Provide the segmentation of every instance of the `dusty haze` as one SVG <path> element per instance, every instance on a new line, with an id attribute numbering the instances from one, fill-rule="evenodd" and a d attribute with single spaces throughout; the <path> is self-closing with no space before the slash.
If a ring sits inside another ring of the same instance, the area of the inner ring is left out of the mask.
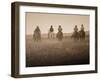
<path id="1" fill-rule="evenodd" d="M 26 13 L 26 36 L 25 34 L 26 42 L 26 67 L 46 66 L 69 65 L 76 65 L 87 64 L 91 63 L 89 61 L 89 16 L 83 15 L 75 15 L 55 14 L 37 13 Z M 73 31 L 73 27 L 74 28 L 76 24 L 80 30 L 81 24 L 85 25 L 84 26 L 86 35 L 85 40 L 77 40 L 77 41 L 72 38 L 71 37 Z M 57 33 L 58 31 L 58 26 L 61 25 L 63 29 L 63 38 L 60 42 L 56 37 L 56 33 L 55 36 L 53 39 L 48 39 L 48 34 L 47 34 L 49 29 L 52 24 L 54 28 L 54 32 Z M 41 40 L 37 41 L 36 42 L 33 36 L 33 33 L 37 25 L 40 29 L 42 34 L 41 36 Z"/>

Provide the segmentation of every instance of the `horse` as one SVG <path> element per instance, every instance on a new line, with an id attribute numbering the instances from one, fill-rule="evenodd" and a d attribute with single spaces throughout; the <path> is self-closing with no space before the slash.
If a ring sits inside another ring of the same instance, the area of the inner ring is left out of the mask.
<path id="1" fill-rule="evenodd" d="M 53 39 L 54 37 L 54 32 L 49 31 L 48 33 L 48 37 L 49 39 Z"/>
<path id="2" fill-rule="evenodd" d="M 86 37 L 85 32 L 86 31 L 79 31 L 79 34 L 80 40 L 85 40 L 85 35 Z"/>
<path id="3" fill-rule="evenodd" d="M 71 37 L 72 39 L 73 37 L 75 41 L 81 40 L 79 41 L 84 40 L 85 40 L 85 32 L 84 31 L 80 31 L 78 32 L 74 32 Z"/>
<path id="4" fill-rule="evenodd" d="M 63 32 L 61 31 L 59 31 L 56 36 L 60 42 L 63 38 Z"/>
<path id="5" fill-rule="evenodd" d="M 34 41 L 40 41 L 41 39 L 41 33 L 39 32 L 34 32 L 33 37 Z"/>
<path id="6" fill-rule="evenodd" d="M 71 37 L 72 38 L 76 41 L 79 40 L 79 32 L 74 32 Z"/>

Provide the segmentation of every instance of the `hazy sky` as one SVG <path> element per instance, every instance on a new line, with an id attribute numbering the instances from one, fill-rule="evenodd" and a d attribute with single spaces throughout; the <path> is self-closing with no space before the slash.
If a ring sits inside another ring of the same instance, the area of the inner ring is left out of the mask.
<path id="1" fill-rule="evenodd" d="M 63 30 L 63 33 L 69 33 L 73 32 L 73 28 L 74 28 L 76 24 L 80 30 L 81 24 L 83 24 L 86 31 L 90 30 L 89 29 L 89 16 L 87 15 L 72 15 L 66 14 L 68 15 L 60 14 L 53 14 L 39 13 L 33 13 L 29 12 L 25 14 L 26 18 L 25 16 L 26 20 L 25 18 L 26 22 L 26 34 L 33 34 L 34 30 L 35 30 L 36 26 L 40 26 L 39 27 L 41 31 L 41 33 L 48 33 L 48 31 L 51 25 L 53 25 L 54 31 L 55 33 L 59 32 L 56 30 L 58 30 L 58 26 L 61 25 Z"/>

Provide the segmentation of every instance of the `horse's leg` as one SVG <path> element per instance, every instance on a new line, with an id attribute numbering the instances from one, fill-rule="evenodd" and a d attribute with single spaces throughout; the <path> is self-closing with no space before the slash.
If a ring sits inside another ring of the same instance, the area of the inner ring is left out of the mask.
<path id="1" fill-rule="evenodd" d="M 53 38 L 53 32 L 52 34 L 52 40 Z"/>
<path id="2" fill-rule="evenodd" d="M 52 37 L 54 40 L 54 33 L 52 31 Z"/>
<path id="3" fill-rule="evenodd" d="M 51 34 L 51 40 L 52 38 L 52 32 Z"/>
<path id="4" fill-rule="evenodd" d="M 52 36 L 52 40 L 53 38 L 53 32 L 51 34 Z"/>
<path id="5" fill-rule="evenodd" d="M 39 34 L 37 32 L 36 36 L 37 42 L 39 39 Z"/>
<path id="6" fill-rule="evenodd" d="M 39 37 L 41 41 L 41 33 L 39 36 Z"/>
<path id="7" fill-rule="evenodd" d="M 50 39 L 52 39 L 52 33 L 50 31 Z"/>
<path id="8" fill-rule="evenodd" d="M 40 33 L 38 33 L 37 37 L 38 35 L 38 42 L 40 39 Z"/>

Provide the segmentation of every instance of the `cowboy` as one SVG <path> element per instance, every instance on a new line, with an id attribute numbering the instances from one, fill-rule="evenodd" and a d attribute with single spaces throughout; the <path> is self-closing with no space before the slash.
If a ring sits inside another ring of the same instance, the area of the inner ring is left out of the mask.
<path id="1" fill-rule="evenodd" d="M 52 25 L 51 24 L 50 31 L 51 32 L 55 31 L 54 30 Z"/>
<path id="2" fill-rule="evenodd" d="M 39 26 L 37 26 L 34 32 L 40 32 Z"/>
<path id="3" fill-rule="evenodd" d="M 79 32 L 80 36 L 80 40 L 85 40 L 85 35 L 86 37 L 85 33 L 83 24 L 82 23 L 81 28 Z"/>
<path id="4" fill-rule="evenodd" d="M 35 30 L 34 29 L 34 33 L 33 36 L 34 40 L 39 41 L 37 40 L 41 40 L 41 32 L 39 28 L 39 26 L 37 26 Z"/>
<path id="5" fill-rule="evenodd" d="M 48 37 L 49 39 L 53 39 L 54 37 L 54 30 L 52 24 L 51 26 L 48 33 Z"/>
<path id="6" fill-rule="evenodd" d="M 60 26 L 59 24 L 58 31 L 61 32 L 62 32 L 61 24 Z"/>
<path id="7" fill-rule="evenodd" d="M 82 23 L 81 27 L 81 31 L 84 31 L 84 27 Z"/>
<path id="8" fill-rule="evenodd" d="M 74 31 L 74 32 L 78 32 L 77 24 L 76 26 L 75 24 Z"/>
<path id="9" fill-rule="evenodd" d="M 56 36 L 60 42 L 63 38 L 63 34 L 62 30 L 61 25 L 59 25 L 57 35 Z"/>

